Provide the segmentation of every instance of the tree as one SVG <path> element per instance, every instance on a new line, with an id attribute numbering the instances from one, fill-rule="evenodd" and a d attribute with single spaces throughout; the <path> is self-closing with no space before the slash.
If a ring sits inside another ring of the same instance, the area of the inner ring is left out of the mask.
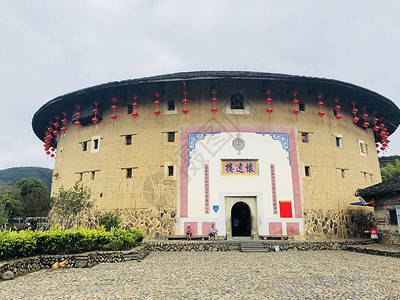
<path id="1" fill-rule="evenodd" d="M 35 178 L 23 178 L 16 183 L 15 187 L 19 189 L 19 194 L 22 205 L 24 210 L 23 215 L 24 217 L 33 216 L 33 217 L 38 216 L 47 216 L 51 208 L 50 205 L 50 194 L 48 189 L 46 185 L 42 180 Z"/>
<path id="2" fill-rule="evenodd" d="M 93 207 L 94 201 L 90 199 L 91 195 L 91 192 L 89 188 L 77 182 L 69 189 L 65 189 L 62 185 L 59 189 L 58 192 L 53 195 L 51 204 L 52 208 L 63 220 L 64 225 L 70 225 L 71 221 L 79 214 L 88 210 Z M 64 223 L 67 221 L 67 224 Z"/>
<path id="3" fill-rule="evenodd" d="M 4 210 L 6 214 L 6 218 L 7 218 L 9 222 L 12 222 L 14 217 L 21 216 L 23 212 L 23 210 L 22 203 L 17 199 L 16 199 L 15 195 L 8 193 L 4 193 L 4 194 L 0 196 L 0 207 Z"/>
<path id="4" fill-rule="evenodd" d="M 385 167 L 381 168 L 381 172 L 382 178 L 383 181 L 391 179 L 399 178 L 400 176 L 400 160 L 398 159 L 395 160 L 395 165 L 390 164 L 392 163 L 387 163 Z"/>
<path id="5" fill-rule="evenodd" d="M 107 231 L 111 231 L 111 228 L 116 227 L 114 228 L 118 228 L 121 221 L 121 219 L 117 216 L 112 213 L 113 212 L 109 212 L 104 214 L 99 217 L 99 225 L 104 226 Z"/>

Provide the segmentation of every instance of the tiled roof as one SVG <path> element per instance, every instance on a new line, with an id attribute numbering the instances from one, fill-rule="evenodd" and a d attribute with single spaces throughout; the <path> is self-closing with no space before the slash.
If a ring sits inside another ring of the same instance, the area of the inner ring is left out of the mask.
<path id="1" fill-rule="evenodd" d="M 364 197 L 365 196 L 373 196 L 386 194 L 391 193 L 399 193 L 400 191 L 400 178 L 396 178 L 398 179 L 393 179 L 389 180 L 370 186 L 366 188 L 357 190 L 355 195 L 358 196 Z"/>

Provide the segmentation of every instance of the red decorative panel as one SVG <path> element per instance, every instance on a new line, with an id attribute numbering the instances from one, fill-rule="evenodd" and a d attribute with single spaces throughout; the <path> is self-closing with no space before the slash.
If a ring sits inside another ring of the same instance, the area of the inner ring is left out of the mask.
<path id="1" fill-rule="evenodd" d="M 204 188 L 205 206 L 205 214 L 209 214 L 209 164 L 204 164 Z"/>
<path id="2" fill-rule="evenodd" d="M 299 223 L 289 222 L 287 224 L 286 222 L 287 230 L 287 235 L 300 235 L 300 232 Z"/>
<path id="3" fill-rule="evenodd" d="M 269 222 L 269 235 L 281 235 L 283 234 L 282 227 L 282 223 L 278 222 Z"/>
<path id="4" fill-rule="evenodd" d="M 283 218 L 292 218 L 292 210 L 291 201 L 279 201 L 280 211 L 280 217 Z"/>
<path id="5" fill-rule="evenodd" d="M 186 234 L 186 229 L 188 224 L 190 224 L 190 225 L 192 229 L 192 234 L 198 234 L 198 223 L 196 222 L 184 222 L 184 234 Z"/>
<path id="6" fill-rule="evenodd" d="M 210 232 L 211 224 L 214 223 L 215 225 L 215 222 L 202 222 L 202 234 L 205 235 L 209 234 Z M 217 229 L 218 231 L 218 226 Z"/>
<path id="7" fill-rule="evenodd" d="M 271 179 L 272 197 L 273 210 L 273 214 L 276 215 L 278 214 L 278 205 L 277 200 L 276 183 L 275 172 L 275 168 L 274 164 L 271 164 L 270 167 Z"/>

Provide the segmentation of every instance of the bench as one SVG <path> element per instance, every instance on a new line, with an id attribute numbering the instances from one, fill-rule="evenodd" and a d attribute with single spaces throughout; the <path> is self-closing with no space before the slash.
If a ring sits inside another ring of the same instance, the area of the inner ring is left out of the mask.
<path id="1" fill-rule="evenodd" d="M 180 240 L 182 239 L 186 240 L 187 238 L 187 236 L 185 235 L 168 235 L 164 237 L 167 240 Z M 208 240 L 208 235 L 200 235 L 194 234 L 196 235 L 192 235 L 191 240 Z"/>

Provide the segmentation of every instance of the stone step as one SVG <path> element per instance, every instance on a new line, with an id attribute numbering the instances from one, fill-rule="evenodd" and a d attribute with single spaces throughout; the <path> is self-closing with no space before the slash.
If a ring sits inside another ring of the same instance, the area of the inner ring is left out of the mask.
<path id="1" fill-rule="evenodd" d="M 241 243 L 241 251 L 244 252 L 264 252 L 268 251 L 264 246 L 264 244 L 262 243 Z"/>

